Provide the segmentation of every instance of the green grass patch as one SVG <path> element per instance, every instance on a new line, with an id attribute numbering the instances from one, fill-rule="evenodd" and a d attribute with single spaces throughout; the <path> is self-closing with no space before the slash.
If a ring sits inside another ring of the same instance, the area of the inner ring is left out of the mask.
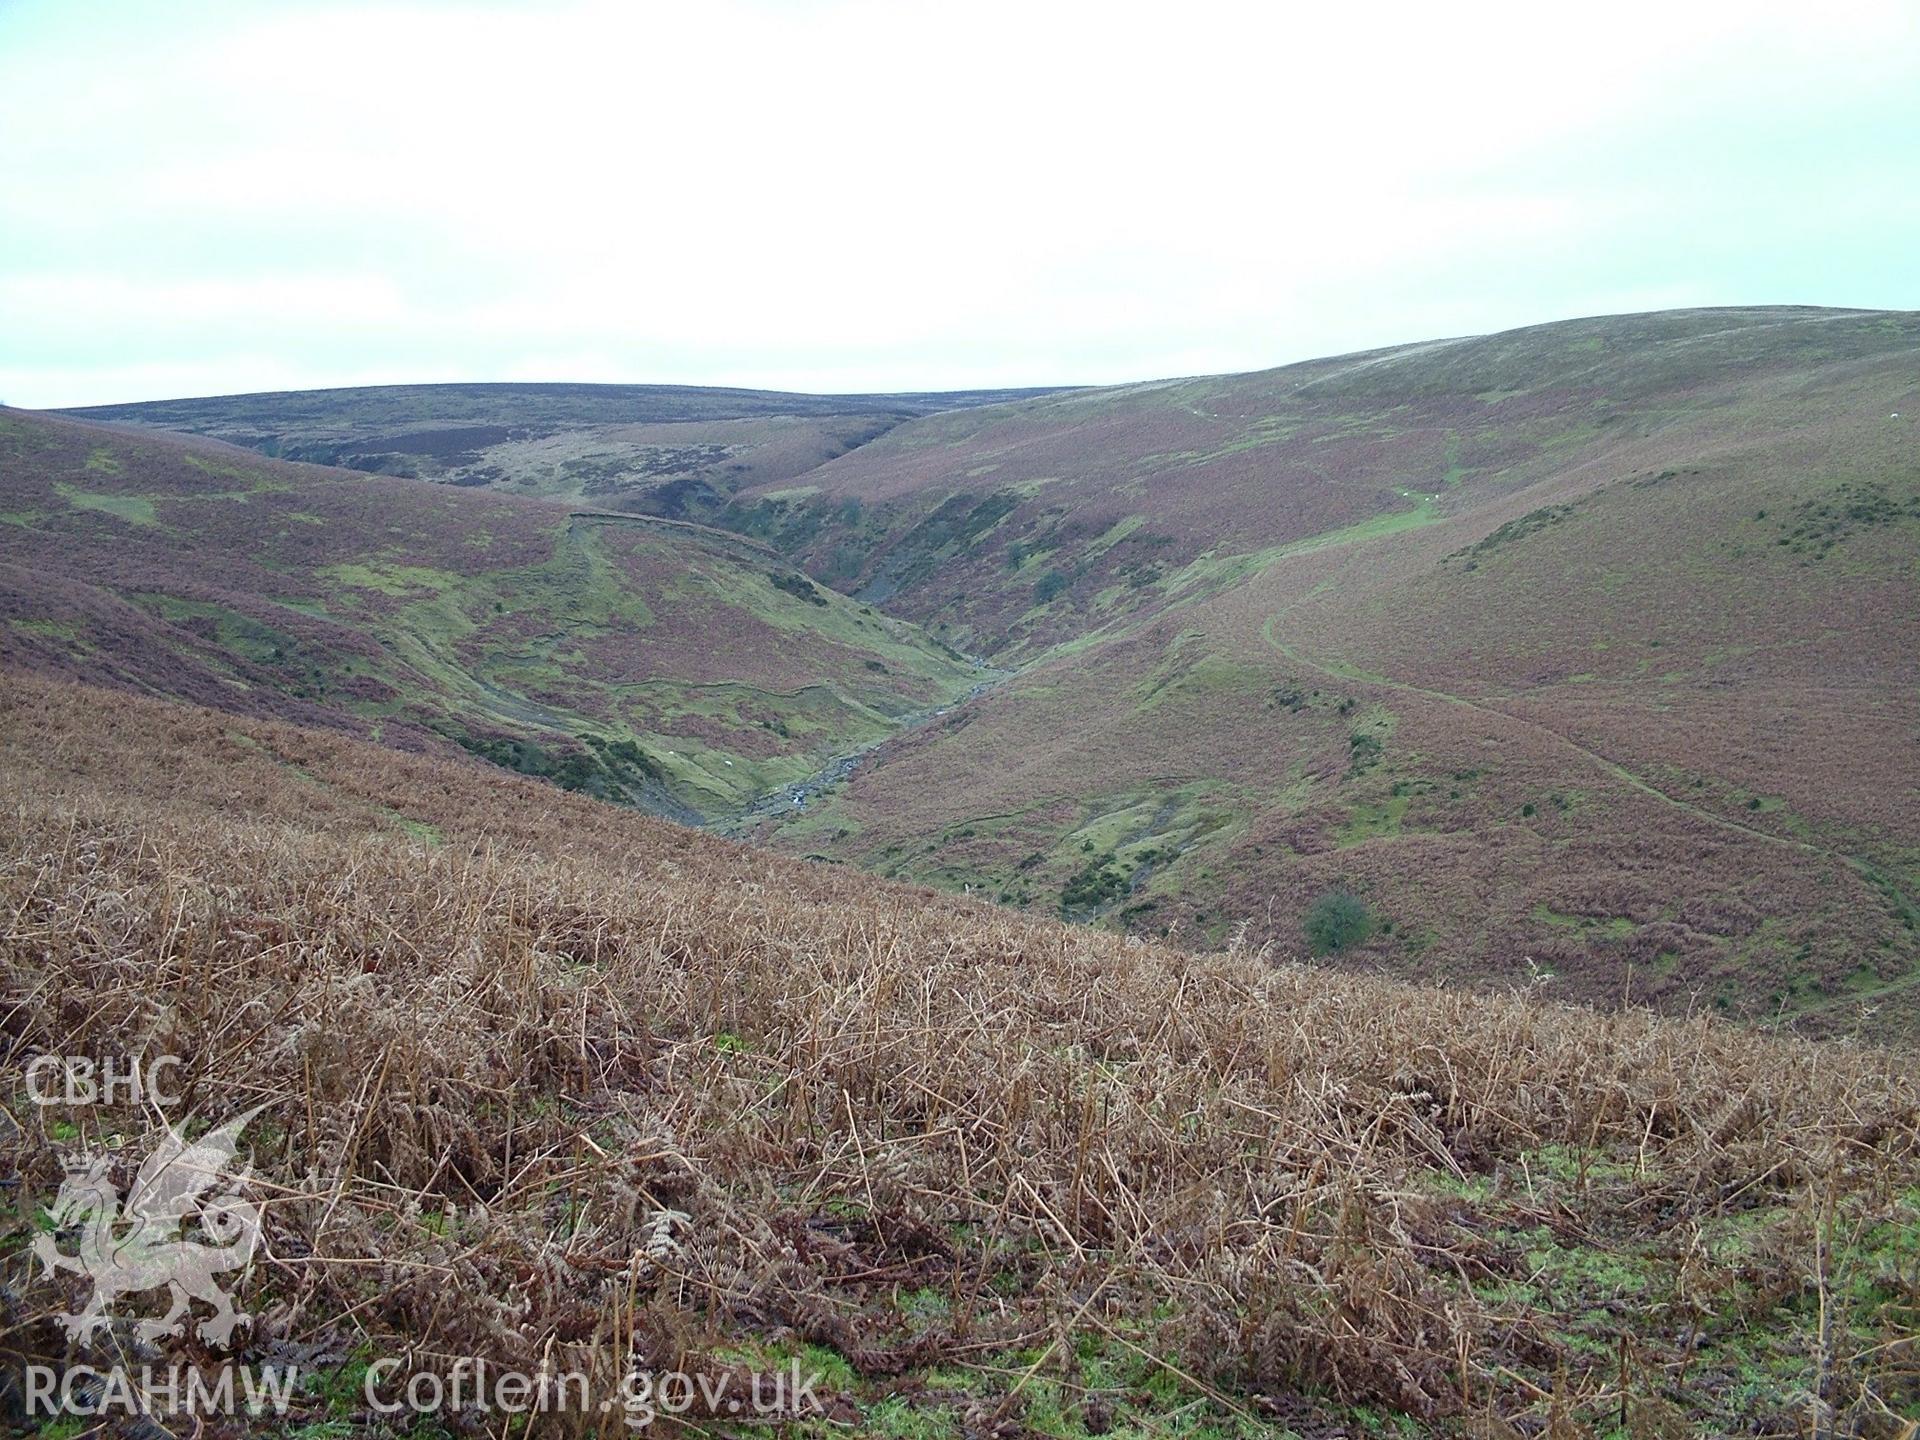
<path id="1" fill-rule="evenodd" d="M 126 523 L 142 527 L 158 527 L 159 523 L 152 500 L 144 496 L 86 491 L 65 482 L 56 482 L 55 491 L 76 509 L 108 515 Z"/>
<path id="2" fill-rule="evenodd" d="M 1561 912 L 1543 902 L 1535 905 L 1530 913 L 1534 920 L 1551 928 L 1587 937 L 1617 940 L 1629 937 L 1640 927 L 1628 917 L 1591 917 Z"/>
<path id="3" fill-rule="evenodd" d="M 1376 802 L 1356 804 L 1349 809 L 1347 822 L 1337 833 L 1337 844 L 1344 848 L 1364 843 L 1370 840 L 1393 837 L 1401 833 L 1402 823 L 1411 799 L 1410 793 L 1402 792 L 1390 795 Z"/>
<path id="4" fill-rule="evenodd" d="M 389 597 L 414 597 L 424 593 L 437 593 L 460 583 L 461 578 L 448 571 L 428 567 L 372 562 L 353 562 L 320 567 L 314 572 L 316 577 L 351 588 L 373 591 Z"/>

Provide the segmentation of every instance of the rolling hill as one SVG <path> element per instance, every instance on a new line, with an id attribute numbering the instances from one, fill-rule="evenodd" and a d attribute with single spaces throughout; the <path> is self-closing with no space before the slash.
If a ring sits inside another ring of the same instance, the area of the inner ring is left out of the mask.
<path id="1" fill-rule="evenodd" d="M 778 392 L 677 386 L 502 384 L 394 386 L 260 394 L 90 407 L 67 412 L 77 418 L 210 436 L 279 457 L 681 518 L 718 507 L 744 486 L 774 484 L 813 469 L 915 416 L 1047 393 L 1003 390 L 921 394 L 819 396 Z"/>
<path id="2" fill-rule="evenodd" d="M 1018 673 L 938 726 L 901 739 L 786 833 L 806 849 L 1052 911 L 1222 944 L 1237 932 L 1300 953 L 1300 918 L 1318 895 L 1357 892 L 1378 923 L 1349 958 L 1433 977 L 1522 984 L 1548 973 L 1562 992 L 1912 1033 L 1920 1022 L 1920 750 L 1920 316 L 1761 309 L 1612 318 L 1391 350 L 1266 373 L 1092 391 L 914 421 L 774 494 L 744 496 L 735 520 L 803 560 L 813 573 Z"/>
<path id="3" fill-rule="evenodd" d="M 19 669 L 81 677 L 251 713 L 340 726 L 408 748 L 460 746 L 508 767 L 694 821 L 730 814 L 956 697 L 976 682 L 976 667 L 911 626 L 818 586 L 757 543 L 692 525 L 278 461 L 220 443 L 116 429 L 19 412 L 0 412 L 0 663 Z"/>

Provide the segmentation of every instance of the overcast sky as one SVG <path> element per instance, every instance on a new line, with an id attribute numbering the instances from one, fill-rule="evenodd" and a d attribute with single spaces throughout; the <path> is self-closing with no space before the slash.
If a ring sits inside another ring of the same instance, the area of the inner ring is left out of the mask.
<path id="1" fill-rule="evenodd" d="M 0 0 L 0 401 L 36 407 L 335 384 L 518 379 L 709 383 L 829 390 L 1094 382 L 1262 367 L 1314 355 L 1595 313 L 1741 302 L 1920 308 L 1920 3 L 1446 5 L 915 3 L 169 4 Z"/>

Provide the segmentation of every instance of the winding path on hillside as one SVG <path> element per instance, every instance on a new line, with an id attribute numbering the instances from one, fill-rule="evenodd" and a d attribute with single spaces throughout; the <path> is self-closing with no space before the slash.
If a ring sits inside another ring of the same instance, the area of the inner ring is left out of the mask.
<path id="1" fill-rule="evenodd" d="M 1669 794 L 1626 767 L 1545 724 L 1455 694 L 1381 676 L 1362 677 L 1344 673 L 1306 655 L 1297 648 L 1278 639 L 1274 632 L 1284 613 L 1271 613 L 1261 627 L 1262 639 L 1288 661 L 1341 683 L 1363 685 L 1416 695 L 1535 731 L 1578 755 L 1619 782 L 1659 802 L 1714 827 L 1802 854 L 1813 855 L 1844 865 L 1887 902 L 1897 918 L 1911 923 L 1917 907 L 1904 891 L 1868 858 L 1809 842 L 1775 835 L 1717 814 Z M 1852 998 L 1876 1000 L 1889 993 L 1920 985 L 1920 974 L 1910 974 Z"/>
<path id="2" fill-rule="evenodd" d="M 1341 683 L 1363 685 L 1417 695 L 1532 730 L 1569 749 L 1622 783 L 1658 801 L 1712 825 L 1779 846 L 1859 865 L 1855 858 L 1810 842 L 1779 836 L 1751 827 L 1670 795 L 1631 770 L 1540 721 L 1503 711 L 1460 695 L 1385 677 L 1343 672 L 1303 654 L 1298 648 L 1278 639 L 1272 631 L 1282 615 L 1275 612 L 1261 625 L 1262 638 L 1288 661 Z"/>

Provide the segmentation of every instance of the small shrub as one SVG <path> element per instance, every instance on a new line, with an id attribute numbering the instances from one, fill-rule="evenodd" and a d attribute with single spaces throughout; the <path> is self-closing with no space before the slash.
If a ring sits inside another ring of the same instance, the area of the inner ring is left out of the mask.
<path id="1" fill-rule="evenodd" d="M 1366 903 L 1346 890 L 1336 890 L 1323 895 L 1308 908 L 1303 921 L 1303 928 L 1312 953 L 1318 955 L 1339 953 L 1362 943 L 1373 933 L 1374 921 Z"/>
<path id="2" fill-rule="evenodd" d="M 1119 872 L 1115 867 L 1115 857 L 1110 854 L 1092 859 L 1062 887 L 1061 912 L 1067 915 L 1077 910 L 1097 909 L 1127 893 L 1130 887 L 1130 877 Z"/>
<path id="3" fill-rule="evenodd" d="M 1062 570 L 1054 569 L 1048 571 L 1034 586 L 1034 599 L 1037 604 L 1047 604 L 1069 588 L 1072 582 L 1070 577 Z"/>
<path id="4" fill-rule="evenodd" d="M 778 572 L 769 572 L 768 578 L 775 587 L 797 598 L 824 608 L 829 602 L 824 594 L 806 577 L 796 574 L 785 574 Z"/>
<path id="5" fill-rule="evenodd" d="M 1351 769 L 1356 772 L 1367 770 L 1380 759 L 1383 749 L 1380 739 L 1371 732 L 1356 730 L 1351 733 L 1349 743 Z"/>

